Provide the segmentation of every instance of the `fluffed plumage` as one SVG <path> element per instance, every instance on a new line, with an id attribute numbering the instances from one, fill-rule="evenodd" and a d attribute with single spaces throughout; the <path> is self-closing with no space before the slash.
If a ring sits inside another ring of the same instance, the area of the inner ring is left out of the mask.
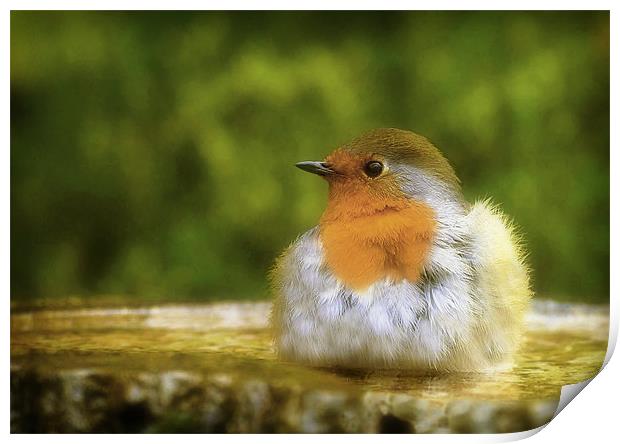
<path id="1" fill-rule="evenodd" d="M 278 259 L 272 273 L 274 297 L 272 321 L 276 349 L 280 358 L 312 365 L 363 368 L 394 368 L 443 371 L 478 371 L 509 362 L 519 343 L 525 311 L 531 295 L 528 272 L 518 238 L 511 224 L 498 208 L 485 201 L 469 205 L 463 198 L 458 179 L 447 161 L 428 140 L 411 132 L 394 129 L 379 129 L 366 134 L 337 150 L 320 163 L 308 163 L 329 182 L 329 202 L 319 224 L 300 236 Z"/>

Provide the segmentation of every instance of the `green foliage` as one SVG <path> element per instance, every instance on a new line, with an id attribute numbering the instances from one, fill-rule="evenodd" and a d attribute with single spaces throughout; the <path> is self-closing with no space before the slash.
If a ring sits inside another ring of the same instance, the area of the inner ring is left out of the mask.
<path id="1" fill-rule="evenodd" d="M 315 224 L 325 203 L 325 184 L 292 168 L 295 161 L 316 159 L 365 130 L 387 126 L 411 129 L 432 139 L 453 163 L 469 199 L 490 196 L 510 214 L 525 233 L 538 294 L 603 302 L 609 295 L 609 14 L 577 12 L 245 13 L 210 13 L 12 12 L 11 17 L 11 291 L 14 299 L 68 295 L 123 294 L 164 299 L 266 297 L 265 275 L 276 255 L 298 234 Z"/>

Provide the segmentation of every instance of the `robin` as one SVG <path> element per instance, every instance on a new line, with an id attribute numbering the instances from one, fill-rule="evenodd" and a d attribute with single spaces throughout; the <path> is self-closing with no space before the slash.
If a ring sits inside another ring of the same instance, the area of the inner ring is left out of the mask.
<path id="1" fill-rule="evenodd" d="M 518 238 L 512 225 L 501 212 L 487 201 L 470 204 L 463 198 L 459 180 L 447 160 L 429 140 L 412 132 L 396 129 L 375 129 L 337 149 L 322 161 L 300 162 L 295 166 L 326 179 L 329 185 L 328 202 L 318 224 L 295 240 L 278 259 L 272 273 L 272 284 L 275 294 L 272 317 L 277 354 L 283 359 L 312 365 L 360 368 L 395 368 L 431 371 L 480 371 L 508 363 L 518 345 L 524 314 L 531 296 L 528 272 Z"/>

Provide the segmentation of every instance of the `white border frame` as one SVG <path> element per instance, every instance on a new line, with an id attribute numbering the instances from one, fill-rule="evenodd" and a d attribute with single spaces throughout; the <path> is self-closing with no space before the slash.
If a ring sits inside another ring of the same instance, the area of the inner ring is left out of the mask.
<path id="1" fill-rule="evenodd" d="M 314 9 L 338 10 L 361 9 L 404 10 L 408 9 L 427 10 L 495 9 L 500 10 L 546 10 L 551 9 L 574 10 L 610 10 L 611 98 L 611 122 L 617 121 L 618 89 L 614 82 L 618 73 L 618 27 L 620 21 L 611 1 L 592 0 L 587 2 L 567 1 L 529 0 L 496 2 L 475 0 L 467 2 L 464 9 L 463 2 L 444 0 L 429 2 L 390 1 L 374 2 L 366 0 L 297 2 L 293 5 L 282 1 L 268 2 L 231 0 L 225 3 L 178 0 L 174 2 L 158 0 L 148 1 L 114 0 L 85 2 L 76 0 L 55 1 L 31 0 L 17 1 L 9 0 L 7 10 L 2 17 L 1 35 L 3 86 L 2 90 L 3 134 L 4 145 L 0 155 L 2 168 L 0 196 L 4 224 L 0 233 L 0 245 L 5 246 L 0 262 L 0 271 L 5 290 L 6 305 L 10 305 L 10 228 L 10 10 L 55 9 L 133 10 L 144 9 L 175 10 L 198 10 L 202 9 L 225 10 L 251 9 L 258 10 L 281 9 L 301 10 Z M 565 442 L 610 441 L 609 437 L 618 435 L 614 396 L 620 394 L 620 365 L 617 358 L 610 362 L 617 341 L 619 280 L 616 272 L 611 274 L 610 337 L 605 367 L 583 391 L 576 402 L 571 402 L 548 426 L 525 432 L 501 435 L 342 435 L 337 438 L 344 441 L 366 442 L 377 440 L 396 442 L 473 442 L 477 443 L 513 441 L 534 435 L 530 442 L 545 442 L 549 439 Z M 3 434 L 9 434 L 10 426 L 10 307 L 5 314 L 5 322 L 2 331 L 4 352 L 1 356 L 4 375 L 2 382 L 4 398 L 0 406 Z M 311 435 L 198 435 L 184 435 L 173 438 L 202 443 L 206 439 L 228 442 L 250 439 L 259 442 L 287 442 L 292 439 L 302 442 L 314 442 L 318 437 Z M 618 172 L 618 142 L 617 131 L 612 125 L 611 130 L 610 174 L 611 178 L 611 228 L 620 226 L 618 199 L 618 177 L 611 172 Z M 86 438 L 81 435 L 10 435 L 11 441 L 20 442 L 41 439 L 51 443 L 80 443 Z M 619 241 L 616 233 L 611 230 L 611 270 L 620 270 L 618 262 Z M 168 443 L 171 438 L 165 435 L 144 435 L 142 439 L 157 443 Z M 107 435 L 89 435 L 86 439 L 95 442 L 106 442 L 111 438 Z M 115 435 L 114 440 L 135 441 L 136 435 Z"/>

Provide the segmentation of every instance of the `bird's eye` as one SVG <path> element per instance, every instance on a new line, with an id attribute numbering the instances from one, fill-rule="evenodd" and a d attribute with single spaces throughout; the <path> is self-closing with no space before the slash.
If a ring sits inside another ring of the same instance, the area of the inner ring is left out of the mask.
<path id="1" fill-rule="evenodd" d="M 364 167 L 364 171 L 367 176 L 371 178 L 374 178 L 379 176 L 383 171 L 384 167 L 382 163 L 378 161 L 371 161 L 367 163 L 366 163 Z"/>

